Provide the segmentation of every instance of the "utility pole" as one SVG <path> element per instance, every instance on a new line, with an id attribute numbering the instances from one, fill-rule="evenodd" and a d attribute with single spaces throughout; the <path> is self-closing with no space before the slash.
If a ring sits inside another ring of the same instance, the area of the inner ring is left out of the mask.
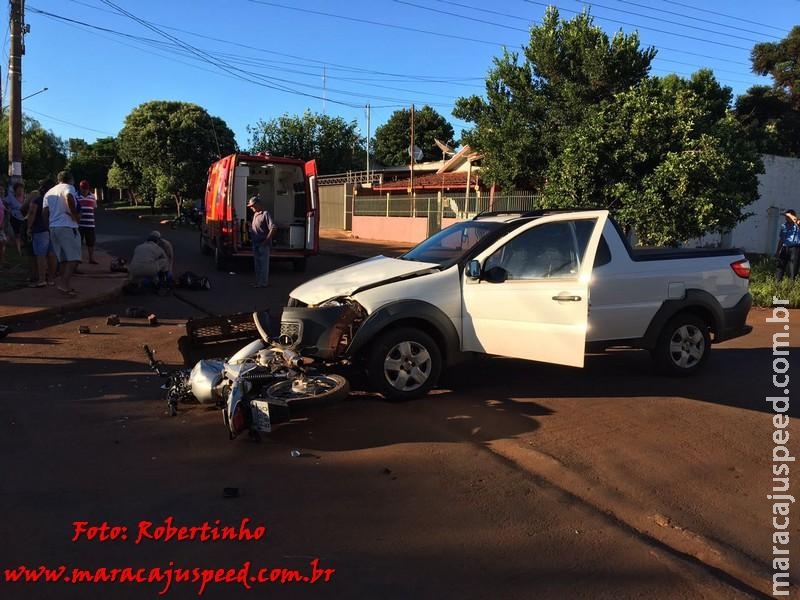
<path id="1" fill-rule="evenodd" d="M 27 31 L 27 27 L 23 25 L 24 15 L 24 0 L 10 0 L 10 27 L 11 39 L 9 61 L 9 85 L 10 89 L 9 98 L 10 103 L 9 110 L 9 187 L 18 182 L 22 182 L 22 121 L 21 98 L 21 65 L 24 52 L 24 43 L 23 36 Z"/>
<path id="2" fill-rule="evenodd" d="M 366 106 L 367 114 L 367 129 L 366 152 L 366 163 L 367 179 L 371 182 L 369 175 L 370 141 L 371 129 L 370 131 L 371 120 L 370 122 L 371 114 L 371 108 L 369 102 Z"/>
<path id="3" fill-rule="evenodd" d="M 414 131 L 414 117 L 415 109 L 414 104 L 412 104 L 410 114 L 410 132 L 411 142 L 409 150 L 411 159 L 410 166 L 410 194 L 413 208 L 414 202 L 413 203 L 414 192 L 414 159 L 415 161 L 414 152 L 415 148 L 414 147 L 415 138 Z M 412 215 L 414 212 L 412 207 L 412 209 Z"/>

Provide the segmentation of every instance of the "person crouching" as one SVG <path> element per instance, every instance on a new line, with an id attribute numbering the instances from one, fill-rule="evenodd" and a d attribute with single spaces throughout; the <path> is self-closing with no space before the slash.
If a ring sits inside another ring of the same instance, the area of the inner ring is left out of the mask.
<path id="1" fill-rule="evenodd" d="M 131 283 L 137 283 L 156 289 L 170 285 L 171 275 L 169 271 L 170 261 L 164 249 L 159 243 L 161 237 L 158 231 L 154 231 L 149 234 L 145 242 L 136 246 L 131 260 L 128 266 L 129 277 Z"/>

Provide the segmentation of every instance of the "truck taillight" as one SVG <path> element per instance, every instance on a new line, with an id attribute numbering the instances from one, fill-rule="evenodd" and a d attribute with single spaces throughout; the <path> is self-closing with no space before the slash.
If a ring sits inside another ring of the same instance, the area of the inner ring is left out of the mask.
<path id="1" fill-rule="evenodd" d="M 740 277 L 745 279 L 749 279 L 751 269 L 749 260 L 745 259 L 731 263 L 730 265 L 735 274 Z"/>

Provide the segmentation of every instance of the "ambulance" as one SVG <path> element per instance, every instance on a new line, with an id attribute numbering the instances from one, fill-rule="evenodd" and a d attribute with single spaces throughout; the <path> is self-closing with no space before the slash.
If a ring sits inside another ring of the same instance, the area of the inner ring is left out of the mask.
<path id="1" fill-rule="evenodd" d="M 308 257 L 319 253 L 319 199 L 316 162 L 273 156 L 265 153 L 251 154 L 236 153 L 220 159 L 209 167 L 204 203 L 204 216 L 200 234 L 200 246 L 202 254 L 213 255 L 217 269 L 227 269 L 232 260 L 242 257 L 253 257 L 249 231 L 253 215 L 246 205 L 249 198 L 258 195 L 262 205 L 270 214 L 277 228 L 271 250 L 271 260 L 287 260 L 292 262 L 295 270 L 304 271 Z"/>

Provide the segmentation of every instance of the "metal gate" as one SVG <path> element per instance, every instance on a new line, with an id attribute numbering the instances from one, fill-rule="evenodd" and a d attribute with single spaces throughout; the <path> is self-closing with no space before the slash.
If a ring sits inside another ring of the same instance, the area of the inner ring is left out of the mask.
<path id="1" fill-rule="evenodd" d="M 352 226 L 352 212 L 353 190 L 352 184 L 339 184 L 337 185 L 327 185 L 319 187 L 320 199 L 320 228 L 325 229 L 350 230 Z"/>

